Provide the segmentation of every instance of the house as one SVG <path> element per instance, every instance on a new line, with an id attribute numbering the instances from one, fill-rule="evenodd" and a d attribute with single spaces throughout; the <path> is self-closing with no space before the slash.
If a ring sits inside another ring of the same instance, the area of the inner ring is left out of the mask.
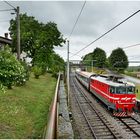
<path id="1" fill-rule="evenodd" d="M 0 36 L 0 50 L 4 50 L 4 46 L 7 45 L 11 45 L 12 44 L 12 40 L 8 38 L 8 33 L 5 33 L 5 37 Z"/>

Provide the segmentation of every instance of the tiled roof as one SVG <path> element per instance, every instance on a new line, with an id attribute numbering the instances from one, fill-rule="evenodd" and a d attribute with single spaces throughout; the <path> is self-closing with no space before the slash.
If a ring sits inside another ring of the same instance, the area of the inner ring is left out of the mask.
<path id="1" fill-rule="evenodd" d="M 4 37 L 0 36 L 0 43 L 5 44 L 12 44 L 12 40 Z"/>

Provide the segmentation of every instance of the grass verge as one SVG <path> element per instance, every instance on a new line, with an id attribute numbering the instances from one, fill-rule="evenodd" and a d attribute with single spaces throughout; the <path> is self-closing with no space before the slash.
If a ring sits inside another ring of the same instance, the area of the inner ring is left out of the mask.
<path id="1" fill-rule="evenodd" d="M 136 89 L 138 89 L 138 93 L 136 93 L 136 98 L 140 100 L 140 84 L 136 84 Z"/>
<path id="2" fill-rule="evenodd" d="M 15 87 L 11 90 L 9 90 L 5 93 L 0 93 L 0 138 L 3 139 L 11 138 L 14 139 L 23 139 L 30 138 L 28 139 L 37 138 L 42 138 L 44 128 L 47 122 L 47 117 L 49 109 L 55 90 L 56 83 L 56 79 L 52 78 L 50 74 L 45 74 L 47 75 L 40 76 L 40 79 L 36 79 L 31 75 L 30 79 L 26 84 L 25 86 L 19 87 Z"/>

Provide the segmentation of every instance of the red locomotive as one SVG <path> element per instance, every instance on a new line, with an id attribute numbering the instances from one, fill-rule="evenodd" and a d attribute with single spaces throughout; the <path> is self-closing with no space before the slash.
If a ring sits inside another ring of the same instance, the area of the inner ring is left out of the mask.
<path id="1" fill-rule="evenodd" d="M 75 75 L 80 82 L 91 92 L 103 102 L 107 105 L 108 109 L 112 111 L 114 116 L 122 117 L 125 116 L 130 116 L 133 114 L 135 107 L 136 103 L 135 86 L 133 83 L 125 82 L 120 79 L 120 77 L 112 75 L 108 76 L 103 75 L 99 75 L 81 71 L 77 71 Z"/>

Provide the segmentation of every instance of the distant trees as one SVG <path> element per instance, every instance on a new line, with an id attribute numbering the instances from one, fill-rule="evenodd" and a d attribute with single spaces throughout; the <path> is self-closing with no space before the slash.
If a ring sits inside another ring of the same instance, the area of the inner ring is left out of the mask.
<path id="1" fill-rule="evenodd" d="M 127 56 L 123 50 L 124 49 L 118 48 L 114 50 L 113 50 L 109 58 L 109 62 L 112 68 L 117 71 L 124 71 L 128 66 L 128 60 Z"/>
<path id="2" fill-rule="evenodd" d="M 93 52 L 88 54 L 84 56 L 83 61 L 83 63 L 91 66 L 91 62 L 92 64 L 93 62 L 95 67 L 103 68 L 105 66 L 106 62 L 106 55 L 105 51 L 99 48 L 96 48 L 96 50 L 95 48 Z"/>
<path id="3" fill-rule="evenodd" d="M 90 53 L 86 54 L 83 58 L 82 62 L 84 63 L 82 64 L 85 64 L 89 66 L 91 66 L 91 63 L 93 59 L 93 53 Z"/>
<path id="4" fill-rule="evenodd" d="M 93 60 L 95 60 L 95 65 L 94 66 L 101 68 L 103 68 L 105 66 L 106 60 L 106 55 L 105 51 L 99 48 L 96 48 L 93 52 Z"/>
<path id="5" fill-rule="evenodd" d="M 110 55 L 107 60 L 105 51 L 99 48 L 97 48 L 91 53 L 89 53 L 85 55 L 82 61 L 83 63 L 91 66 L 92 61 L 94 62 L 94 66 L 100 68 L 107 67 L 116 71 L 123 72 L 128 66 L 128 59 L 124 51 L 122 50 L 124 49 L 118 48 L 112 51 L 111 55 Z"/>

